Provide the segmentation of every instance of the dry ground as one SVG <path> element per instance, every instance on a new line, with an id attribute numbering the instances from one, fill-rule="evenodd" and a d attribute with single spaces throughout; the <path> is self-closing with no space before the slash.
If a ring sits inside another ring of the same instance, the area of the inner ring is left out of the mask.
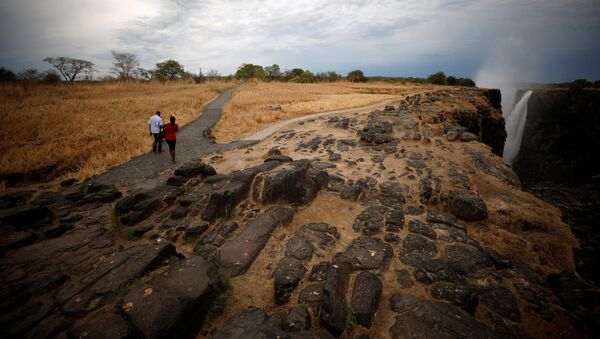
<path id="1" fill-rule="evenodd" d="M 234 83 L 212 82 L 199 85 L 183 82 L 163 83 L 123 83 L 36 85 L 0 85 L 0 112 L 3 122 L 0 126 L 0 134 L 5 138 L 0 147 L 0 173 L 23 172 L 48 164 L 56 164 L 62 169 L 73 168 L 66 176 L 83 179 L 126 161 L 149 150 L 152 141 L 148 131 L 148 119 L 157 110 L 163 111 L 163 117 L 176 116 L 180 125 L 184 125 L 198 117 L 202 113 L 202 108 L 226 88 L 236 85 Z"/>
<path id="2" fill-rule="evenodd" d="M 213 130 L 213 134 L 219 142 L 229 142 L 248 135 L 273 122 L 313 113 L 364 106 L 392 98 L 396 98 L 431 88 L 431 85 L 408 84 L 377 82 L 371 83 L 356 83 L 344 82 L 305 84 L 291 83 L 271 83 L 259 82 L 248 84 L 237 92 L 229 103 L 225 105 L 224 115 Z"/>

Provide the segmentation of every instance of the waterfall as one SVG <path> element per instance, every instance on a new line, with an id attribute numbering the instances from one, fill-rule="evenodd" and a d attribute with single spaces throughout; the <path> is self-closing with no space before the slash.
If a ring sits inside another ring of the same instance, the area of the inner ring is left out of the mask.
<path id="1" fill-rule="evenodd" d="M 518 155 L 521 143 L 525 125 L 527 113 L 527 107 L 529 99 L 533 93 L 529 89 L 521 98 L 514 107 L 510 114 L 506 116 L 506 126 L 507 137 L 503 153 L 504 158 L 510 165 L 517 155 Z"/>

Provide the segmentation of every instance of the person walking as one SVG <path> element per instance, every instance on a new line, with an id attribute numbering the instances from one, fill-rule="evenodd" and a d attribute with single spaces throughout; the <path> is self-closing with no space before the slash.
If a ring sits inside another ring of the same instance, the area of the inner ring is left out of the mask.
<path id="1" fill-rule="evenodd" d="M 152 149 L 153 153 L 162 152 L 162 138 L 161 131 L 163 123 L 162 119 L 160 116 L 160 111 L 156 111 L 155 115 L 152 116 L 149 121 L 149 127 L 150 133 L 154 138 Z"/>
<path id="2" fill-rule="evenodd" d="M 172 162 L 175 162 L 175 156 L 176 138 L 176 134 L 178 130 L 178 125 L 175 123 L 176 119 L 174 116 L 170 116 L 170 123 L 163 126 L 163 130 L 165 134 L 165 139 L 168 145 L 170 154 L 171 156 Z"/>

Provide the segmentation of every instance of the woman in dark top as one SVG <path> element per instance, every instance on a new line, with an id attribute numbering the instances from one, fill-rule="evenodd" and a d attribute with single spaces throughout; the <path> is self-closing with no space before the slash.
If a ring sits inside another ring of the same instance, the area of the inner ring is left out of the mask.
<path id="1" fill-rule="evenodd" d="M 176 134 L 178 130 L 178 126 L 179 125 L 175 124 L 176 119 L 173 115 L 170 118 L 170 123 L 163 126 L 163 130 L 165 134 L 165 139 L 168 145 L 172 161 L 175 162 L 175 154 L 176 138 Z"/>

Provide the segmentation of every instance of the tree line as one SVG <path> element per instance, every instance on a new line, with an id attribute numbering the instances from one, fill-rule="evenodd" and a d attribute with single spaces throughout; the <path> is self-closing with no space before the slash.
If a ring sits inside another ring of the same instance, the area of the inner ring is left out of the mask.
<path id="1" fill-rule="evenodd" d="M 238 67 L 234 75 L 223 76 L 217 71 L 211 70 L 204 74 L 200 68 L 197 74 L 186 71 L 179 62 L 171 59 L 157 63 L 154 68 L 150 69 L 141 67 L 140 61 L 136 54 L 111 51 L 113 59 L 110 74 L 99 79 L 105 81 L 122 80 L 139 80 L 143 81 L 156 80 L 163 82 L 181 79 L 191 79 L 198 84 L 205 80 L 224 79 L 228 80 L 234 77 L 241 80 L 254 79 L 268 81 L 279 81 L 303 83 L 326 82 L 333 82 L 344 79 L 351 82 L 382 81 L 428 83 L 443 85 L 452 85 L 474 87 L 475 83 L 470 78 L 459 78 L 452 76 L 447 76 L 442 72 L 435 73 L 426 78 L 366 77 L 363 71 L 358 69 L 348 73 L 345 77 L 335 71 L 319 72 L 315 73 L 307 69 L 296 68 L 283 70 L 276 64 L 265 66 L 244 63 Z M 72 82 L 79 80 L 93 80 L 93 74 L 96 70 L 94 63 L 88 60 L 62 56 L 60 57 L 48 57 L 42 60 L 54 68 L 40 73 L 37 69 L 26 69 L 17 73 L 0 66 L 0 82 L 15 81 L 35 81 L 49 83 L 56 83 L 61 81 Z"/>

